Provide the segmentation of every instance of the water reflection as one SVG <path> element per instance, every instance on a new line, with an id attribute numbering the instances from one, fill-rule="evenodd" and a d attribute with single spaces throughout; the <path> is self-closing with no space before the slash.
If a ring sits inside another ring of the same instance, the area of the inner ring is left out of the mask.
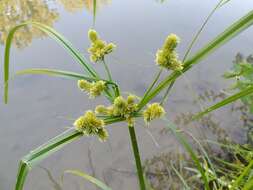
<path id="1" fill-rule="evenodd" d="M 13 27 L 20 23 L 28 20 L 32 21 L 36 21 L 52 26 L 54 22 L 58 19 L 59 15 L 55 9 L 50 8 L 48 2 L 41 0 L 2 0 L 0 7 L 0 43 L 3 44 L 7 37 L 9 30 Z M 40 31 L 28 26 L 21 28 L 15 35 L 13 42 L 17 48 L 22 48 L 30 44 L 33 38 L 43 37 L 45 34 Z"/>
<path id="2" fill-rule="evenodd" d="M 91 12 L 93 12 L 93 1 L 95 0 L 59 0 L 60 4 L 61 2 L 65 9 L 66 10 L 70 12 L 73 12 L 83 10 L 81 9 L 85 8 Z M 111 3 L 111 0 L 97 0 L 96 3 L 96 9 L 100 8 L 101 7 L 110 3 Z"/>
<path id="3" fill-rule="evenodd" d="M 57 9 L 57 5 L 63 5 L 64 9 L 70 12 L 74 12 L 79 11 L 85 8 L 86 9 L 91 12 L 93 11 L 93 0 L 2 0 L 0 6 L 0 44 L 4 44 L 6 40 L 9 30 L 13 27 L 20 23 L 27 21 L 35 21 L 40 22 L 52 27 L 57 20 L 58 20 L 60 15 Z M 40 38 L 47 35 L 46 34 L 37 29 L 30 26 L 27 26 L 20 29 L 16 32 L 13 40 L 13 44 L 18 48 L 23 48 L 31 44 L 33 38 Z M 110 0 L 97 0 L 96 5 L 96 10 L 97 9 L 111 2 Z"/>

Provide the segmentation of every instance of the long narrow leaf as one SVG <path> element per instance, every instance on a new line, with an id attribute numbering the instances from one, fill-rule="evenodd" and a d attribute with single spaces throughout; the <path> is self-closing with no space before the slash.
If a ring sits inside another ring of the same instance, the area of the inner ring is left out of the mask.
<path id="1" fill-rule="evenodd" d="M 44 32 L 54 39 L 68 51 L 71 55 L 73 57 L 77 60 L 79 64 L 80 64 L 84 67 L 86 72 L 91 76 L 97 78 L 99 78 L 97 73 L 96 72 L 87 62 L 76 49 L 74 49 L 70 43 L 63 36 L 53 29 L 43 24 L 36 22 L 26 22 L 21 24 L 20 24 L 11 29 L 7 37 L 5 48 L 4 65 L 4 72 L 5 92 L 4 99 L 6 104 L 8 101 L 8 88 L 9 70 L 10 51 L 12 43 L 12 42 L 15 32 L 19 30 L 21 28 L 30 25 Z"/>
<path id="2" fill-rule="evenodd" d="M 76 170 L 66 170 L 64 173 L 72 174 L 80 177 L 84 179 L 89 181 L 90 182 L 94 184 L 98 187 L 104 190 L 113 190 L 110 188 L 102 182 L 94 177 L 87 174 L 83 172 Z"/>
<path id="3" fill-rule="evenodd" d="M 207 190 L 211 190 L 210 189 L 207 177 L 203 168 L 197 156 L 194 152 L 194 151 L 191 146 L 185 139 L 177 130 L 175 126 L 169 120 L 165 119 L 164 120 L 169 124 L 165 126 L 174 134 L 176 138 L 182 145 L 189 154 L 191 157 L 197 168 L 200 173 L 205 185 L 205 189 Z"/>
<path id="4" fill-rule="evenodd" d="M 90 82 L 101 80 L 102 80 L 109 84 L 113 84 L 116 85 L 116 84 L 107 80 L 101 79 L 96 78 L 83 75 L 78 73 L 66 71 L 50 69 L 42 69 L 38 68 L 40 69 L 29 69 L 23 70 L 16 72 L 16 75 L 36 74 L 52 76 L 57 77 L 61 77 L 70 79 L 74 79 L 77 80 L 82 79 L 86 80 Z"/>
<path id="5" fill-rule="evenodd" d="M 66 131 L 44 144 L 32 151 L 27 155 L 22 158 L 19 165 L 19 169 L 18 171 L 16 183 L 15 190 L 23 190 L 23 188 L 28 172 L 37 164 L 42 160 L 46 158 L 55 152 L 71 142 L 80 138 L 83 136 L 83 133 L 72 129 Z M 106 125 L 108 125 L 116 122 L 120 122 L 124 120 L 124 118 L 118 117 L 109 117 L 103 119 Z"/>
<path id="6" fill-rule="evenodd" d="M 215 110 L 220 108 L 237 100 L 252 93 L 253 93 L 253 86 L 251 86 L 225 99 L 212 106 L 208 108 L 202 112 L 199 113 L 194 116 L 193 115 L 193 119 L 198 119 L 202 117 L 202 116 Z"/>
<path id="7" fill-rule="evenodd" d="M 240 186 L 240 185 L 244 180 L 245 176 L 249 174 L 249 173 L 253 168 L 253 159 L 248 165 L 242 172 L 238 178 L 237 177 L 235 181 L 232 185 L 232 189 L 231 187 L 232 190 L 237 189 L 239 188 L 236 188 Z M 244 190 L 250 190 L 250 188 L 248 188 L 253 186 L 252 181 L 251 182 L 245 185 L 243 189 Z"/>
<path id="8" fill-rule="evenodd" d="M 214 40 L 209 43 L 204 47 L 197 52 L 194 56 L 187 60 L 184 64 L 184 68 L 181 72 L 177 71 L 174 72 L 163 80 L 148 96 L 142 99 L 138 105 L 139 109 L 143 108 L 146 104 L 158 94 L 172 82 L 174 81 L 185 72 L 189 70 L 193 65 L 198 63 L 211 53 L 220 47 L 227 42 L 240 33 L 245 30 L 253 24 L 253 11 L 250 11 L 249 13 L 237 21 L 228 28 L 214 39 Z"/>
<path id="9" fill-rule="evenodd" d="M 30 169 L 40 161 L 61 148 L 65 145 L 83 136 L 83 133 L 73 130 L 71 130 L 63 133 L 56 137 L 51 140 L 45 144 L 32 151 L 27 155 L 20 161 L 15 190 L 23 190 L 23 187 L 28 173 Z"/>

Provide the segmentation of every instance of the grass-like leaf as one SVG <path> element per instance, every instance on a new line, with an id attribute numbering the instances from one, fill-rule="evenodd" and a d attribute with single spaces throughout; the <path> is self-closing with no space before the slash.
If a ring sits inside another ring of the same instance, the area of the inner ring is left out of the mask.
<path id="1" fill-rule="evenodd" d="M 253 86 L 249 87 L 233 95 L 228 97 L 212 106 L 208 108 L 202 112 L 199 113 L 194 116 L 193 117 L 194 120 L 197 119 L 201 118 L 202 116 L 215 110 L 225 106 L 226 105 L 231 103 L 235 101 L 252 93 L 253 93 Z"/>
<path id="2" fill-rule="evenodd" d="M 53 153 L 60 149 L 64 146 L 70 143 L 75 140 L 80 139 L 83 135 L 83 133 L 72 129 L 66 131 L 54 138 L 32 151 L 27 155 L 22 158 L 20 162 L 19 167 L 16 183 L 15 190 L 23 190 L 23 188 L 28 172 L 37 164 L 42 160 L 46 158 Z M 108 125 L 116 122 L 120 122 L 124 120 L 123 118 L 119 117 L 107 117 L 109 118 L 104 118 L 104 121 L 106 125 Z"/>
<path id="3" fill-rule="evenodd" d="M 28 173 L 30 169 L 40 161 L 47 157 L 51 154 L 58 150 L 65 145 L 83 136 L 83 133 L 73 130 L 69 130 L 65 132 L 56 137 L 49 141 L 45 144 L 32 151 L 27 155 L 20 161 L 15 190 L 23 190 L 23 187 Z"/>
<path id="4" fill-rule="evenodd" d="M 198 158 L 190 144 L 190 143 L 185 140 L 185 136 L 184 138 L 181 134 L 174 125 L 174 124 L 169 121 L 170 120 L 164 119 L 168 124 L 166 126 L 174 135 L 176 138 L 189 154 L 191 158 L 195 164 L 199 172 L 200 173 L 205 186 L 205 190 L 210 190 L 209 184 L 208 181 L 208 177 L 207 177 L 203 168 Z"/>
<path id="5" fill-rule="evenodd" d="M 68 174 L 70 174 L 78 176 L 92 183 L 103 190 L 112 190 L 112 189 L 102 182 L 94 177 L 87 174 L 78 170 L 67 170 L 63 173 Z"/>
<path id="6" fill-rule="evenodd" d="M 54 39 L 69 52 L 71 56 L 75 58 L 78 62 L 78 63 L 82 65 L 87 73 L 88 74 L 93 77 L 98 78 L 99 78 L 98 74 L 96 72 L 87 62 L 81 55 L 71 44 L 71 43 L 66 40 L 63 36 L 53 29 L 52 28 L 40 23 L 36 22 L 27 22 L 20 24 L 11 29 L 7 37 L 5 48 L 4 65 L 4 79 L 5 87 L 4 100 L 6 104 L 8 101 L 8 89 L 9 69 L 10 51 L 12 43 L 12 42 L 15 32 L 19 30 L 20 28 L 25 27 L 31 25 L 36 28 L 44 32 Z"/>
<path id="7" fill-rule="evenodd" d="M 189 70 L 193 65 L 198 63 L 214 51 L 230 40 L 253 24 L 253 11 L 250 11 L 249 13 L 237 21 L 229 27 L 223 32 L 201 49 L 193 56 L 184 63 L 184 68 L 181 72 L 177 71 L 174 72 L 164 79 L 154 90 L 149 93 L 149 95 L 142 99 L 139 104 L 139 109 L 143 108 L 147 103 L 157 95 L 164 89 L 172 82 L 174 81 L 185 72 Z"/>
<path id="8" fill-rule="evenodd" d="M 69 79 L 73 79 L 77 80 L 82 79 L 86 80 L 90 82 L 99 81 L 97 80 L 102 80 L 106 82 L 108 84 L 116 85 L 117 86 L 116 84 L 112 82 L 107 80 L 101 79 L 96 78 L 83 75 L 78 73 L 66 71 L 50 69 L 42 69 L 38 68 L 40 69 L 29 69 L 23 70 L 16 72 L 16 75 L 26 75 L 28 74 L 45 75 L 57 77 L 61 77 Z"/>

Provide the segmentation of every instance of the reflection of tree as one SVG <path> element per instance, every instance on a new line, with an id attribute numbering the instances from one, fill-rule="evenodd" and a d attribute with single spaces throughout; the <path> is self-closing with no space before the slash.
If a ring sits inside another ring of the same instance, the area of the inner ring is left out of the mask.
<path id="1" fill-rule="evenodd" d="M 67 11 L 74 12 L 80 10 L 84 8 L 88 9 L 89 11 L 93 11 L 93 0 L 0 0 L 0 44 L 4 44 L 6 40 L 9 31 L 13 27 L 20 23 L 27 21 L 35 21 L 40 22 L 49 26 L 52 26 L 59 16 L 59 13 L 54 9 L 50 8 L 49 3 L 53 3 L 54 6 L 57 1 L 61 3 Z M 16 32 L 14 37 L 13 42 L 18 48 L 22 48 L 28 46 L 31 42 L 33 38 L 39 38 L 45 36 L 46 34 L 30 26 L 25 26 L 27 27 L 23 27 Z M 103 5 L 108 4 L 111 0 L 97 0 L 96 5 L 97 3 L 97 9 Z"/>
<path id="2" fill-rule="evenodd" d="M 72 12 L 73 12 L 83 9 L 85 7 L 87 10 L 92 11 L 93 11 L 93 0 L 59 0 L 63 5 L 66 10 Z M 96 4 L 98 8 L 109 3 L 110 3 L 111 0 L 97 0 Z"/>
<path id="3" fill-rule="evenodd" d="M 16 25 L 22 22 L 30 20 L 31 21 L 37 21 L 43 23 L 47 25 L 52 26 L 57 19 L 59 15 L 55 10 L 49 8 L 49 7 L 45 0 L 1 0 L 0 9 L 0 43 L 4 43 L 8 34 L 9 30 Z M 13 42 L 19 48 L 25 47 L 30 44 L 33 38 L 41 37 L 45 35 L 44 33 L 38 30 L 28 26 L 21 29 L 15 34 Z"/>

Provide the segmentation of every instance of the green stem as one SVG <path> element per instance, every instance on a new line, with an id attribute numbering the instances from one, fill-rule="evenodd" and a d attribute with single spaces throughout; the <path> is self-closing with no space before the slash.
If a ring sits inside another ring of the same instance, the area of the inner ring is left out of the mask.
<path id="1" fill-rule="evenodd" d="M 195 35 L 188 48 L 184 56 L 183 61 L 184 63 L 187 58 L 192 49 L 192 48 L 196 42 L 200 35 L 203 30 L 207 24 L 210 19 L 216 11 L 222 4 L 222 2 L 225 0 L 220 0 L 218 3 L 210 13 L 207 17 L 206 19 L 198 31 Z"/>
<path id="2" fill-rule="evenodd" d="M 169 93 L 173 86 L 175 82 L 174 80 L 172 83 L 171 81 L 171 83 L 167 89 L 160 103 L 161 107 L 163 105 L 167 98 Z"/>
<path id="3" fill-rule="evenodd" d="M 162 67 L 156 75 L 155 79 L 154 80 L 145 93 L 142 98 L 143 101 L 147 96 L 148 96 L 150 92 L 153 88 L 156 83 L 160 77 L 161 74 L 163 70 Z M 140 110 L 139 108 L 138 112 Z"/>
<path id="4" fill-rule="evenodd" d="M 105 61 L 103 57 L 102 62 L 103 64 L 107 74 L 109 81 L 112 82 L 113 80 L 112 81 L 112 76 L 110 72 L 110 70 Z M 120 95 L 120 91 L 118 87 L 119 86 L 113 86 L 113 90 L 116 98 L 117 97 Z"/>
<path id="5" fill-rule="evenodd" d="M 102 62 L 104 66 L 107 73 L 107 74 L 109 81 L 112 81 L 112 77 L 109 69 L 104 59 L 102 59 Z"/>
<path id="6" fill-rule="evenodd" d="M 139 181 L 140 190 L 146 190 L 144 178 L 143 173 L 141 161 L 139 152 L 137 140 L 135 132 L 134 126 L 128 126 L 129 132 L 131 138 L 131 142 L 134 155 L 135 159 L 136 167 L 138 175 Z"/>

